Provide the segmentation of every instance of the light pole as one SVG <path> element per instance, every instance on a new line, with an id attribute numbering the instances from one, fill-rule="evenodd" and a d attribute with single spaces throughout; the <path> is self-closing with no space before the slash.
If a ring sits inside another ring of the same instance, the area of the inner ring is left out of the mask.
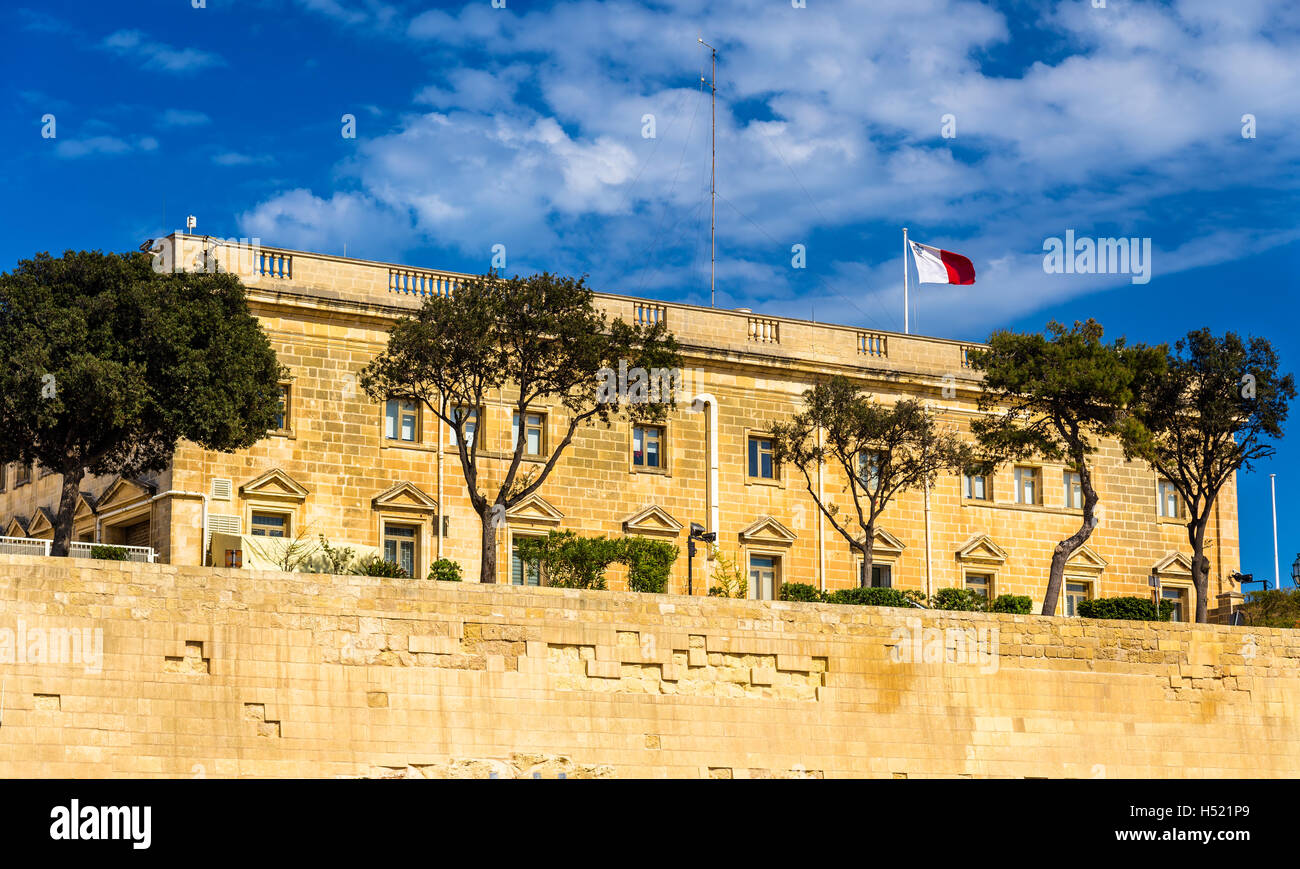
<path id="1" fill-rule="evenodd" d="M 688 537 L 688 596 L 693 595 L 693 559 L 697 550 L 695 543 L 696 539 L 708 543 L 713 543 L 716 539 L 716 532 L 706 532 L 701 524 L 691 522 Z"/>
<path id="2" fill-rule="evenodd" d="M 1291 575 L 1294 587 L 1300 588 L 1300 553 L 1297 553 L 1296 558 L 1291 567 Z"/>
<path id="3" fill-rule="evenodd" d="M 1275 563 L 1275 581 L 1274 586 L 1275 590 L 1280 588 L 1280 575 L 1278 557 L 1277 524 L 1276 509 L 1276 493 L 1275 480 L 1276 474 L 1270 474 L 1272 502 L 1273 535 Z"/>

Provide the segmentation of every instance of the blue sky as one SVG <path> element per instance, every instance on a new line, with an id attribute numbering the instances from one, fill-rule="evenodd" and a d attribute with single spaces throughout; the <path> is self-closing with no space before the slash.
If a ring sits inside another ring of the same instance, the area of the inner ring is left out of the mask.
<path id="1" fill-rule="evenodd" d="M 912 331 L 963 339 L 1092 316 L 1132 341 L 1164 342 L 1204 325 L 1272 339 L 1288 371 L 1300 371 L 1296 269 L 1300 254 L 1300 6 L 1287 0 L 1092 1 L 810 0 L 800 9 L 787 0 L 631 3 L 491 1 L 442 4 L 349 0 L 185 0 L 117 3 L 49 1 L 7 11 L 0 106 L 7 140 L 0 158 L 6 200 L 0 269 L 43 249 L 131 249 L 198 216 L 200 231 L 276 244 L 479 273 L 488 267 L 494 245 L 506 245 L 508 271 L 587 272 L 597 289 L 708 304 L 708 101 L 699 79 L 708 62 L 698 35 L 718 47 L 718 304 L 901 331 L 901 227 L 918 240 L 969 255 L 980 277 L 973 287 L 924 286 L 913 291 Z M 1268 473 L 1276 473 L 1282 573 L 1300 550 L 1300 433 L 1293 422 L 1276 459 L 1239 480 L 1244 571 L 1273 575 Z M 1042 265 L 1044 240 L 1069 231 L 1081 237 L 1125 236 L 1152 240 L 1151 279 L 1135 284 L 1129 275 L 1047 274 Z M 791 267 L 794 244 L 806 246 L 806 269 Z M 356 138 L 341 136 L 343 114 L 356 118 Z M 1255 136 L 1242 136 L 1246 114 L 1254 116 Z"/>

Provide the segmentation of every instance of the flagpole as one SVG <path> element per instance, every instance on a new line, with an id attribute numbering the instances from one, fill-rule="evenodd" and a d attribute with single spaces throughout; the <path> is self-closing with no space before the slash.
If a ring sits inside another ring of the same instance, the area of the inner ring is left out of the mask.
<path id="1" fill-rule="evenodd" d="M 909 306 L 908 295 L 909 285 L 908 252 L 908 230 L 905 226 L 903 229 L 904 251 L 904 334 L 910 334 L 909 327 Z"/>

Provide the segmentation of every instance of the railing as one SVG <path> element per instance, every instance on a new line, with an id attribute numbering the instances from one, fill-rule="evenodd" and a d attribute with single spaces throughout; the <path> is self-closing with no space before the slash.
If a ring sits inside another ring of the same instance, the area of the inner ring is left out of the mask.
<path id="1" fill-rule="evenodd" d="M 960 364 L 962 368 L 970 368 L 971 364 L 969 358 L 970 351 L 975 348 L 963 345 L 960 349 Z"/>
<path id="2" fill-rule="evenodd" d="M 388 281 L 389 291 L 414 295 L 448 297 L 461 281 L 446 275 L 409 269 L 390 268 Z"/>
<path id="3" fill-rule="evenodd" d="M 268 252 L 263 251 L 256 256 L 255 271 L 258 276 L 288 279 L 292 279 L 292 255 Z"/>
<path id="4" fill-rule="evenodd" d="M 657 323 L 666 322 L 667 309 L 664 305 L 649 303 L 634 303 L 634 320 L 637 326 L 651 326 Z"/>
<path id="5" fill-rule="evenodd" d="M 887 357 L 887 336 L 879 333 L 858 332 L 857 337 L 857 350 L 859 354 L 875 357 Z"/>
<path id="6" fill-rule="evenodd" d="M 780 343 L 779 326 L 779 321 L 760 317 L 748 317 L 748 340 L 763 343 Z"/>
<path id="7" fill-rule="evenodd" d="M 151 547 L 125 546 L 111 544 L 80 542 L 69 543 L 69 556 L 75 558 L 92 558 L 92 547 L 101 546 L 124 550 L 126 554 L 126 561 L 142 563 L 154 563 L 156 554 Z"/>
<path id="8" fill-rule="evenodd" d="M 11 555 L 27 555 L 50 556 L 52 540 L 36 538 L 0 537 L 0 554 Z M 125 551 L 127 561 L 143 563 L 154 563 L 157 554 L 152 548 L 133 546 L 114 546 Z M 90 558 L 93 546 L 107 546 L 112 544 L 99 544 L 84 542 L 71 542 L 69 546 L 69 557 L 80 558 Z"/>
<path id="9" fill-rule="evenodd" d="M 0 554 L 13 555 L 32 555 L 49 556 L 52 541 L 36 538 L 0 537 Z"/>

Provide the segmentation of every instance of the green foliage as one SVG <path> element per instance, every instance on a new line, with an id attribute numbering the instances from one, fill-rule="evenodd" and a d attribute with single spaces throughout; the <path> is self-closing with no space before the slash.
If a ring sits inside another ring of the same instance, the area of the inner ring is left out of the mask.
<path id="1" fill-rule="evenodd" d="M 463 572 L 460 564 L 454 560 L 443 558 L 435 561 L 431 566 L 427 578 L 434 581 L 457 582 L 463 581 Z"/>
<path id="2" fill-rule="evenodd" d="M 916 604 L 924 604 L 925 595 L 917 590 L 875 587 L 853 587 L 855 588 L 841 589 L 827 593 L 824 600 L 829 603 L 869 606 L 901 607 L 909 608 Z"/>
<path id="3" fill-rule="evenodd" d="M 636 421 L 661 421 L 673 400 L 621 402 L 606 399 L 597 388 L 601 372 L 620 368 L 669 369 L 682 367 L 677 344 L 662 322 L 635 326 L 601 312 L 584 280 L 547 274 L 505 279 L 491 273 L 462 283 L 448 296 L 429 296 L 415 315 L 401 318 L 390 332 L 387 349 L 362 370 L 360 383 L 375 401 L 399 395 L 420 401 L 456 432 L 457 452 L 472 507 L 481 520 L 483 540 L 495 534 L 498 517 L 540 488 L 581 426 L 609 423 L 619 414 Z M 523 461 L 525 434 L 523 427 L 504 466 L 495 458 L 491 475 L 480 474 L 479 454 L 482 437 L 466 438 L 465 421 L 456 409 L 484 407 L 504 392 L 513 394 L 512 409 L 521 413 L 563 406 L 564 428 L 547 441 L 542 463 Z M 595 583 L 592 568 L 579 566 L 564 582 Z M 480 581 L 497 582 L 495 559 L 483 559 Z M 480 483 L 489 476 L 496 491 L 480 491 Z M 587 552 L 597 564 L 603 555 L 594 549 Z M 657 580 L 651 575 L 639 580 L 653 586 Z"/>
<path id="4" fill-rule="evenodd" d="M 823 598 L 822 592 L 813 585 L 804 583 L 783 583 L 780 588 L 779 599 L 785 601 L 814 602 L 822 602 Z"/>
<path id="5" fill-rule="evenodd" d="M 1174 602 L 1161 599 L 1159 607 L 1149 598 L 1134 596 L 1117 597 L 1080 600 L 1078 604 L 1078 616 L 1086 618 L 1145 621 L 1169 621 L 1174 608 Z"/>
<path id="6" fill-rule="evenodd" d="M 90 552 L 90 557 L 94 559 L 121 561 L 125 561 L 129 558 L 127 551 L 124 547 L 98 544 L 91 547 Z"/>
<path id="7" fill-rule="evenodd" d="M 80 480 L 89 475 L 137 476 L 165 469 L 179 440 L 185 438 L 208 450 L 225 451 L 247 448 L 265 436 L 277 412 L 282 369 L 257 319 L 249 311 L 242 283 L 232 274 L 154 273 L 149 255 L 67 251 L 60 259 L 41 253 L 0 277 L 0 462 L 37 463 L 65 476 L 51 552 L 65 554 Z"/>
<path id="8" fill-rule="evenodd" d="M 711 576 L 714 584 L 708 589 L 709 596 L 742 599 L 747 597 L 748 585 L 746 574 L 736 558 L 729 557 L 715 546 L 711 550 Z"/>
<path id="9" fill-rule="evenodd" d="M 356 557 L 355 549 L 351 547 L 333 547 L 322 533 L 319 537 L 319 553 L 323 563 L 324 572 L 334 575 L 342 575 L 347 573 L 349 567 Z"/>
<path id="10" fill-rule="evenodd" d="M 369 555 L 359 560 L 353 570 L 355 575 L 375 577 L 400 578 L 409 578 L 408 573 L 401 566 L 375 555 Z"/>
<path id="11" fill-rule="evenodd" d="M 996 613 L 1030 614 L 1032 610 L 1032 600 L 1029 596 L 1004 594 L 996 597 L 989 610 Z"/>
<path id="12" fill-rule="evenodd" d="M 1123 338 L 1104 344 L 1102 326 L 1091 319 L 1068 328 L 1054 321 L 1047 325 L 1047 334 L 1000 331 L 990 337 L 987 348 L 972 350 L 968 356 L 971 367 L 984 375 L 978 405 L 982 414 L 970 426 L 987 461 L 1034 457 L 1067 463 L 1079 473 L 1083 512 L 1080 529 L 1063 541 L 1053 556 L 1042 612 L 1055 613 L 1066 561 L 1090 536 L 1097 522 L 1096 507 L 1098 499 L 1089 462 L 1102 438 L 1117 437 L 1139 442 L 1144 439 L 1144 427 L 1132 411 L 1136 400 L 1164 374 L 1166 347 L 1128 346 Z"/>
<path id="13" fill-rule="evenodd" d="M 1252 626 L 1296 629 L 1300 627 L 1300 589 L 1267 589 L 1250 592 L 1240 608 L 1245 624 Z"/>
<path id="14" fill-rule="evenodd" d="M 617 562 L 628 566 L 628 589 L 636 592 L 661 593 L 666 589 L 672 566 L 678 554 L 678 549 L 674 544 L 637 537 L 611 539 L 603 537 L 582 537 L 570 531 L 552 531 L 545 537 L 516 538 L 516 547 L 520 556 L 526 561 L 539 563 L 544 570 L 547 586 L 604 590 L 607 586 L 605 574 L 610 564 Z"/>
<path id="15" fill-rule="evenodd" d="M 789 421 L 772 423 L 775 462 L 795 468 L 802 474 L 807 490 L 833 527 L 866 562 L 865 576 L 871 576 L 871 547 L 862 547 L 858 540 L 873 540 L 875 521 L 897 493 L 930 485 L 943 470 L 959 470 L 971 461 L 971 452 L 954 431 L 940 425 L 937 414 L 918 399 L 904 399 L 888 406 L 875 401 L 871 394 L 839 374 L 803 393 L 804 409 Z M 814 478 L 822 464 L 838 468 L 846 482 L 844 508 L 820 494 Z M 863 464 L 867 456 L 875 457 L 868 466 Z M 824 433 L 819 445 L 816 432 Z"/>
<path id="16" fill-rule="evenodd" d="M 1136 410 L 1143 424 L 1138 437 L 1131 433 L 1123 440 L 1127 456 L 1145 459 L 1174 486 L 1184 504 L 1189 542 L 1193 550 L 1192 571 L 1197 594 L 1197 622 L 1206 620 L 1208 613 L 1210 563 L 1205 554 L 1207 526 L 1221 489 L 1239 469 L 1247 470 L 1276 454 L 1272 440 L 1281 439 L 1291 400 L 1297 395 L 1292 374 L 1279 375 L 1278 357 L 1269 341 L 1259 337 L 1244 341 L 1232 331 L 1217 339 L 1208 329 L 1199 329 L 1180 339 L 1166 361 L 1168 373 L 1145 390 Z"/>
<path id="17" fill-rule="evenodd" d="M 662 593 L 666 590 L 672 567 L 679 553 L 678 546 L 667 542 L 638 537 L 628 537 L 623 540 L 619 559 L 629 567 L 627 581 L 629 590 L 648 593 Z"/>
<path id="18" fill-rule="evenodd" d="M 526 562 L 538 562 L 543 568 L 547 585 L 563 588 L 595 589 L 602 590 L 607 587 L 604 575 L 609 565 L 619 558 L 619 543 L 603 537 L 588 538 L 580 536 L 571 531 L 551 531 L 544 537 L 516 537 L 515 544 L 519 556 Z"/>
<path id="19" fill-rule="evenodd" d="M 931 597 L 930 605 L 932 609 L 955 611 L 987 611 L 988 605 L 987 599 L 967 588 L 942 588 Z"/>

